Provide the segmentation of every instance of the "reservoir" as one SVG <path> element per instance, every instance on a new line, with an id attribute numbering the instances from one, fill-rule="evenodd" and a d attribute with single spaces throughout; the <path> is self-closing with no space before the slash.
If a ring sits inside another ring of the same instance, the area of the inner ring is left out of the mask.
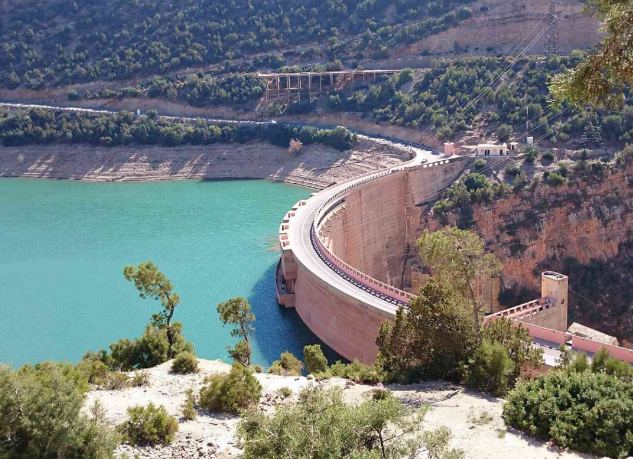
<path id="1" fill-rule="evenodd" d="M 279 225 L 286 211 L 299 200 L 309 197 L 310 190 L 261 180 L 183 181 L 132 183 L 96 183 L 31 179 L 1 179 L 0 185 L 0 361 L 15 366 L 47 360 L 79 361 L 85 351 L 104 348 L 120 338 L 140 337 L 152 314 L 160 310 L 160 302 L 141 299 L 133 285 L 123 278 L 123 266 L 153 260 L 172 282 L 182 301 L 173 318 L 184 323 L 184 336 L 194 344 L 199 358 L 229 360 L 225 347 L 236 342 L 230 335 L 230 328 L 221 326 L 216 310 L 217 303 L 239 295 L 248 299 L 256 316 L 253 356 L 253 364 L 269 365 L 288 349 L 300 358 L 303 346 L 320 342 L 301 321 L 294 310 L 278 307 L 275 294 L 275 270 L 279 257 L 277 237 Z M 326 349 L 329 359 L 334 355 Z"/>

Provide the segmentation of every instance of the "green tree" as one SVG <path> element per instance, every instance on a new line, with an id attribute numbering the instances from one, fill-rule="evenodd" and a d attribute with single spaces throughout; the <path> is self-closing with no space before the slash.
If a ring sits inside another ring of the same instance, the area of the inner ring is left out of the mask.
<path id="1" fill-rule="evenodd" d="M 327 359 L 323 353 L 320 345 L 316 344 L 314 345 L 304 346 L 304 360 L 306 369 L 309 373 L 314 374 L 323 373 L 327 371 L 328 367 L 328 363 Z"/>
<path id="2" fill-rule="evenodd" d="M 498 342 L 507 349 L 509 357 L 514 363 L 514 372 L 510 375 L 509 384 L 512 388 L 521 373 L 529 369 L 536 369 L 541 367 L 544 363 L 542 356 L 543 352 L 542 349 L 537 349 L 533 347 L 533 339 L 528 329 L 519 323 L 505 318 L 499 318 L 488 322 L 483 330 L 483 338 L 493 342 Z"/>
<path id="3" fill-rule="evenodd" d="M 509 355 L 507 348 L 497 341 L 492 341 L 484 339 L 481 345 L 476 351 L 471 359 L 469 359 L 468 368 L 466 372 L 466 382 L 471 386 L 484 391 L 493 393 L 496 395 L 502 395 L 507 391 L 510 386 L 512 376 L 515 371 L 515 365 Z"/>
<path id="4" fill-rule="evenodd" d="M 501 270 L 502 266 L 495 256 L 484 252 L 484 242 L 479 236 L 469 231 L 452 227 L 445 230 L 433 232 L 425 230 L 417 242 L 422 262 L 433 269 L 433 276 L 437 276 L 442 282 L 446 283 L 470 298 L 473 314 L 473 325 L 478 331 L 480 325 L 482 304 L 475 294 L 475 284 L 476 280 L 498 275 Z"/>
<path id="5" fill-rule="evenodd" d="M 421 408 L 408 408 L 400 401 L 389 394 L 377 400 L 371 400 L 358 405 L 348 405 L 343 402 L 341 390 L 336 388 L 328 390 L 318 387 L 309 387 L 300 392 L 298 404 L 277 408 L 274 414 L 269 416 L 259 410 L 252 409 L 246 412 L 238 427 L 238 435 L 244 443 L 244 459 L 277 459 L 293 457 L 386 459 L 422 457 L 423 452 L 429 459 L 463 459 L 463 453 L 448 446 L 451 435 L 448 429 L 442 428 L 432 432 L 421 432 L 422 420 L 430 408 L 426 405 Z"/>
<path id="6" fill-rule="evenodd" d="M 479 344 L 478 324 L 474 324 L 468 301 L 452 287 L 434 276 L 419 291 L 417 296 L 409 302 L 408 310 L 399 308 L 394 323 L 384 322 L 376 342 L 379 347 L 377 361 L 393 380 L 414 381 L 420 378 L 445 378 L 456 375 L 459 363 L 477 348 Z"/>
<path id="7" fill-rule="evenodd" d="M 124 268 L 124 276 L 126 280 L 133 282 L 136 288 L 140 293 L 140 298 L 160 299 L 163 310 L 157 314 L 152 315 L 152 323 L 157 328 L 166 330 L 169 346 L 167 352 L 168 358 L 174 358 L 173 352 L 174 338 L 171 326 L 171 321 L 176 308 L 180 303 L 180 298 L 177 293 L 173 291 L 173 286 L 169 280 L 158 268 L 153 262 L 148 261 L 136 267 L 129 265 Z"/>
<path id="8" fill-rule="evenodd" d="M 624 100 L 625 86 L 633 87 L 633 56 L 630 51 L 633 47 L 633 3 L 629 0 L 591 0 L 588 5 L 597 11 L 605 25 L 606 36 L 599 49 L 574 69 L 556 76 L 552 81 L 550 89 L 558 104 L 564 100 L 579 106 L 587 104 L 598 106 L 621 106 Z"/>
<path id="9" fill-rule="evenodd" d="M 255 329 L 253 325 L 255 321 L 255 316 L 251 311 L 251 306 L 245 298 L 238 297 L 218 304 L 217 309 L 220 319 L 225 325 L 231 325 L 235 328 L 231 332 L 231 336 L 236 337 L 241 337 L 243 341 L 239 342 L 234 349 L 228 348 L 229 353 L 234 360 L 239 361 L 246 366 L 250 365 L 250 358 L 251 354 L 249 337 L 253 333 Z"/>

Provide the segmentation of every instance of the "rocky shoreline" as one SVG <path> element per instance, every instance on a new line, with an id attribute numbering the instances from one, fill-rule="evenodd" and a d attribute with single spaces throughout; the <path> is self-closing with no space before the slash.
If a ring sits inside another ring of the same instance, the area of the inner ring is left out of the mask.
<path id="1" fill-rule="evenodd" d="M 183 146 L 170 148 L 154 146 L 104 147 L 59 144 L 0 148 L 0 177 L 14 177 L 67 179 L 104 182 L 111 181 L 132 181 L 206 179 L 236 179 L 245 178 L 274 180 L 315 189 L 323 189 L 334 183 L 377 170 L 383 169 L 408 160 L 411 154 L 408 150 L 383 141 L 376 141 L 362 137 L 353 150 L 342 152 L 326 146 L 314 144 L 304 146 L 298 154 L 290 153 L 287 149 L 260 142 L 252 142 L 245 144 L 215 144 L 208 146 Z"/>

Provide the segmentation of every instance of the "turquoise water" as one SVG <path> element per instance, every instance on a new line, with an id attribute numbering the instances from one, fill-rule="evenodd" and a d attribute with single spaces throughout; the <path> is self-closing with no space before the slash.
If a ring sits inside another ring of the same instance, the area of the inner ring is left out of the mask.
<path id="1" fill-rule="evenodd" d="M 183 322 L 185 337 L 194 343 L 199 357 L 228 360 L 225 347 L 236 342 L 217 318 L 216 303 L 242 295 L 248 299 L 257 318 L 253 362 L 268 365 L 287 349 L 299 356 L 304 345 L 319 342 L 293 311 L 280 308 L 275 299 L 274 275 L 279 254 L 276 250 L 279 223 L 287 210 L 298 200 L 309 197 L 310 190 L 260 180 L 199 182 L 185 181 L 142 183 L 105 183 L 20 179 L 0 179 L 0 362 L 19 365 L 53 359 L 77 362 L 86 350 L 104 348 L 119 338 L 140 336 L 151 315 L 159 309 L 158 302 L 140 299 L 132 283 L 125 281 L 122 272 L 125 265 L 151 260 L 170 278 L 182 300 L 173 318 Z"/>

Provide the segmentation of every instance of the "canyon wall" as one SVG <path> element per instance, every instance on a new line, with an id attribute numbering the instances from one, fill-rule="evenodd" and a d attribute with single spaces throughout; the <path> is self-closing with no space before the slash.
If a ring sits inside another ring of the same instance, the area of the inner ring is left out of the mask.
<path id="1" fill-rule="evenodd" d="M 485 239 L 487 246 L 504 264 L 501 280 L 504 304 L 509 306 L 538 297 L 541 271 L 550 269 L 569 276 L 570 295 L 569 300 L 570 323 L 577 321 L 603 332 L 617 336 L 621 343 L 630 343 L 633 336 L 633 197 L 633 167 L 613 173 L 606 171 L 602 178 L 593 178 L 554 188 L 545 186 L 502 199 L 492 204 L 474 206 L 472 218 L 464 219 L 458 214 L 449 215 L 449 224 L 463 226 L 466 221 L 472 220 L 472 229 Z M 439 229 L 445 225 L 427 212 L 421 219 L 420 228 Z"/>

